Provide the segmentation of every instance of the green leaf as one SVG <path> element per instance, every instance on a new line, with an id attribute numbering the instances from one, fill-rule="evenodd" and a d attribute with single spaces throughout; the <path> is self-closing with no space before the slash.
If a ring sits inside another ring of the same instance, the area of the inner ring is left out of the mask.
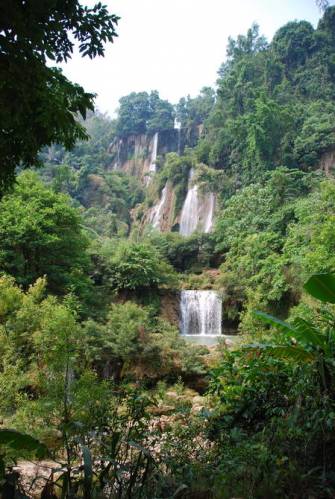
<path id="1" fill-rule="evenodd" d="M 35 453 L 38 458 L 42 458 L 46 456 L 48 452 L 47 447 L 42 443 L 29 435 L 19 432 L 15 430 L 7 429 L 2 429 L 0 432 L 0 445 L 5 445 L 15 450 L 22 451 L 30 451 Z"/>
<path id="2" fill-rule="evenodd" d="M 289 336 L 295 335 L 295 329 L 289 324 L 269 314 L 259 311 L 255 311 L 254 310 L 253 315 L 265 323 L 275 327 L 285 333 L 291 335 Z"/>
<path id="3" fill-rule="evenodd" d="M 295 336 L 296 339 L 306 344 L 309 344 L 314 346 L 318 346 L 325 350 L 327 349 L 327 343 L 325 338 L 320 331 L 315 328 L 314 325 L 302 318 L 299 317 L 294 320 Z"/>
<path id="4" fill-rule="evenodd" d="M 283 359 L 308 362 L 315 360 L 315 355 L 311 352 L 306 351 L 305 349 L 299 346 L 287 345 L 267 345 L 257 344 L 255 345 L 251 345 L 244 347 L 244 350 L 251 351 L 262 351 L 278 359 Z"/>
<path id="5" fill-rule="evenodd" d="M 310 295 L 319 300 L 323 302 L 330 303 L 335 303 L 335 276 L 332 274 L 316 274 L 310 277 L 310 278 L 304 286 L 304 288 Z"/>

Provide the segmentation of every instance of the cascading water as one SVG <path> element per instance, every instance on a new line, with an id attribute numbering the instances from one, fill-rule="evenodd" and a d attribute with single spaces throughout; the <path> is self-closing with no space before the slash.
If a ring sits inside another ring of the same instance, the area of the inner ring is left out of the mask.
<path id="1" fill-rule="evenodd" d="M 204 221 L 204 232 L 208 234 L 211 230 L 213 223 L 214 212 L 215 206 L 215 197 L 214 193 L 210 192 L 208 195 L 208 200 L 205 220 Z"/>
<path id="2" fill-rule="evenodd" d="M 181 293 L 181 301 L 180 305 L 181 313 L 181 317 L 180 326 L 182 335 L 191 336 L 217 336 L 221 335 L 222 307 L 222 300 L 216 292 L 211 290 L 183 290 Z"/>
<path id="3" fill-rule="evenodd" d="M 189 174 L 188 191 L 182 208 L 179 231 L 181 235 L 188 236 L 197 230 L 207 233 L 212 229 L 213 221 L 215 206 L 215 194 L 211 192 L 205 194 L 200 192 L 197 185 L 192 185 L 192 179 L 194 175 L 194 171 L 192 168 Z"/>
<path id="4" fill-rule="evenodd" d="M 146 185 L 148 186 L 152 179 L 152 175 L 157 172 L 156 171 L 157 154 L 158 146 L 158 132 L 156 132 L 153 137 L 152 147 L 151 158 L 147 177 L 146 178 Z"/>
<path id="5" fill-rule="evenodd" d="M 151 213 L 150 222 L 153 227 L 159 230 L 160 229 L 161 221 L 166 200 L 168 192 L 168 188 L 167 184 L 166 184 L 163 189 L 161 195 L 160 200 L 157 205 L 154 206 Z"/>
<path id="6" fill-rule="evenodd" d="M 187 236 L 191 234 L 197 229 L 198 221 L 198 186 L 191 186 L 192 178 L 194 174 L 194 171 L 192 167 L 189 174 L 189 186 L 186 198 L 184 202 L 181 214 L 180 223 L 180 227 L 179 231 L 181 235 Z"/>
<path id="7" fill-rule="evenodd" d="M 118 170 L 120 165 L 120 149 L 122 144 L 122 140 L 120 139 L 117 143 L 116 147 L 117 153 L 117 157 L 115 162 L 113 166 L 113 170 Z"/>

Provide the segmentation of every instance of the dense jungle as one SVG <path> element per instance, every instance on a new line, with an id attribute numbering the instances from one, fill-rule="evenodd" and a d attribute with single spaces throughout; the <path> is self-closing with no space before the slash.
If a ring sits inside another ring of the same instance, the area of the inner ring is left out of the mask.
<path id="1" fill-rule="evenodd" d="M 154 498 L 158 499 L 301 498 L 335 498 L 335 7 L 322 2 L 323 11 L 316 27 L 303 20 L 288 22 L 268 41 L 256 23 L 246 33 L 230 39 L 214 87 L 204 87 L 197 97 L 184 96 L 176 105 L 160 97 L 157 90 L 130 93 L 121 98 L 115 118 L 94 109 L 94 96 L 68 80 L 54 64 L 70 59 L 75 39 L 84 58 L 104 54 L 104 44 L 117 36 L 118 17 L 98 3 L 94 8 L 84 7 L 76 0 L 0 2 L 0 395 L 0 492 L 3 498 Z"/>

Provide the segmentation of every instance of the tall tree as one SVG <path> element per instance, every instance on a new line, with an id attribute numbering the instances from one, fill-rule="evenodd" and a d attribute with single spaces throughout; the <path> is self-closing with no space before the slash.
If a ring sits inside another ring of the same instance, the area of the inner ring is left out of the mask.
<path id="1" fill-rule="evenodd" d="M 84 118 L 88 109 L 93 109 L 93 94 L 88 93 L 80 86 L 71 82 L 64 76 L 59 68 L 49 66 L 47 61 L 64 62 L 71 58 L 75 43 L 78 43 L 81 55 L 91 58 L 104 55 L 104 45 L 107 41 L 112 42 L 116 34 L 115 27 L 119 18 L 115 15 L 108 13 L 107 8 L 100 3 L 91 8 L 81 5 L 79 0 L 17 0 L 9 2 L 0 0 L 0 192 L 7 188 L 13 181 L 16 167 L 20 165 L 27 167 L 38 163 L 37 155 L 41 147 L 55 142 L 63 144 L 67 148 L 71 148 L 78 138 L 82 139 L 86 137 L 86 132 L 76 119 L 76 114 L 80 113 Z"/>
<path id="2" fill-rule="evenodd" d="M 46 274 L 48 282 L 48 290 L 55 294 L 62 294 L 71 290 L 83 295 L 89 289 L 89 281 L 85 274 L 85 270 L 89 264 L 86 252 L 88 241 L 82 232 L 80 215 L 78 210 L 70 206 L 70 199 L 65 195 L 56 193 L 44 186 L 35 173 L 27 171 L 18 177 L 18 181 L 13 193 L 3 196 L 0 205 L 0 266 L 1 270 L 15 277 L 20 285 L 27 287 L 38 278 Z"/>

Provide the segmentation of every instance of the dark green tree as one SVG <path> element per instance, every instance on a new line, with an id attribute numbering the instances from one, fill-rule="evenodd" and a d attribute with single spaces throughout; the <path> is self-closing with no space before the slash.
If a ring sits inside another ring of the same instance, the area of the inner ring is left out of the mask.
<path id="1" fill-rule="evenodd" d="M 198 125 L 203 123 L 210 113 L 214 105 L 215 101 L 215 92 L 213 88 L 209 87 L 203 87 L 197 97 L 193 98 L 189 96 L 186 98 L 181 98 L 179 102 L 176 107 L 176 116 L 182 127 L 189 127 Z"/>
<path id="2" fill-rule="evenodd" d="M 174 124 L 174 110 L 172 105 L 167 101 L 160 98 L 158 91 L 153 91 L 149 94 L 146 92 L 132 93 L 121 98 L 116 125 L 116 132 L 119 137 L 149 133 L 154 133 L 166 129 L 173 128 Z"/>
<path id="3" fill-rule="evenodd" d="M 113 41 L 116 34 L 115 28 L 119 17 L 108 13 L 107 8 L 100 3 L 91 8 L 80 4 L 79 0 L 47 0 L 40 2 L 19 0 L 14 2 L 0 2 L 0 121 L 1 128 L 0 139 L 0 191 L 4 191 L 13 181 L 16 167 L 20 165 L 26 167 L 38 164 L 38 152 L 43 146 L 58 142 L 69 149 L 75 144 L 76 140 L 86 138 L 87 134 L 75 117 L 78 112 L 85 118 L 87 109 L 93 109 L 93 94 L 88 93 L 80 86 L 69 81 L 60 70 L 47 64 L 48 60 L 58 63 L 65 62 L 71 57 L 75 43 L 78 43 L 81 55 L 92 58 L 104 55 L 104 43 Z"/>

